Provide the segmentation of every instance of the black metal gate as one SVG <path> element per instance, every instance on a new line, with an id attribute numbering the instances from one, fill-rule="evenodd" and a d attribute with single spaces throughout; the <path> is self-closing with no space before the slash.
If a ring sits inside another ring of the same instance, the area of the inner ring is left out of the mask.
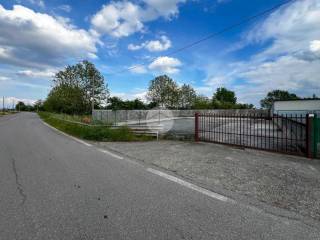
<path id="1" fill-rule="evenodd" d="M 308 116 L 298 115 L 275 116 L 253 115 L 232 115 L 210 114 L 200 114 L 196 113 L 195 118 L 195 140 L 240 146 L 248 148 L 252 148 L 297 155 L 309 156 L 310 139 L 309 134 L 310 133 Z"/>

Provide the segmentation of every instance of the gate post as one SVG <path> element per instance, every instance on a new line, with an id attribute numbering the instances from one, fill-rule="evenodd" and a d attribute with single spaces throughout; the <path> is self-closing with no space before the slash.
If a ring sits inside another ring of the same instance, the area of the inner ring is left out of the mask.
<path id="1" fill-rule="evenodd" d="M 195 141 L 198 142 L 199 140 L 199 114 L 197 111 L 195 114 Z"/>
<path id="2" fill-rule="evenodd" d="M 313 122 L 312 137 L 313 142 L 312 143 L 313 148 L 312 150 L 313 154 L 313 158 L 317 158 L 318 152 L 318 145 L 320 133 L 319 128 L 319 120 L 317 116 L 317 114 L 314 114 Z"/>
<path id="3" fill-rule="evenodd" d="M 314 114 L 307 114 L 306 117 L 306 154 L 308 158 L 312 158 L 313 157 L 312 150 L 312 129 Z"/>

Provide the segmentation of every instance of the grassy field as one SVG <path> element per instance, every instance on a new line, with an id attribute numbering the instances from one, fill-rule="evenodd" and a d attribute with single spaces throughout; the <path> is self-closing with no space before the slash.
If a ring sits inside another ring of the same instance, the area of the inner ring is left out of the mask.
<path id="1" fill-rule="evenodd" d="M 62 119 L 56 114 L 45 112 L 40 112 L 38 113 L 42 120 L 54 127 L 64 132 L 73 136 L 88 140 L 103 141 L 135 141 L 150 140 L 150 137 L 144 136 L 137 136 L 132 133 L 128 127 L 122 127 L 117 129 L 113 129 L 109 127 L 103 126 L 91 126 L 83 125 L 78 123 L 74 123 L 68 122 L 74 120 L 75 116 L 71 116 L 67 119 Z"/>

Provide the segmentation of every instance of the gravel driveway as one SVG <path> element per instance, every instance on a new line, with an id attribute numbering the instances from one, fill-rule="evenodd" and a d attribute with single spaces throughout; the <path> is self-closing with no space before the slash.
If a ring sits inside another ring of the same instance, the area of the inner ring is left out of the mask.
<path id="1" fill-rule="evenodd" d="M 288 210 L 314 219 L 320 221 L 320 161 L 297 157 L 260 151 L 241 149 L 220 145 L 208 143 L 199 143 L 176 141 L 160 141 L 155 142 L 115 143 L 96 143 L 99 147 L 103 147 L 125 155 L 136 160 L 165 169 L 214 191 L 223 193 L 240 195 L 258 202 L 274 206 L 278 208 Z"/>

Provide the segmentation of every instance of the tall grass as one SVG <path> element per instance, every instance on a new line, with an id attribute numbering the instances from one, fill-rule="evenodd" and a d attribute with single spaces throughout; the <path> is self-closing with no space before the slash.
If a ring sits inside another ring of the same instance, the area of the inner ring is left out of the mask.
<path id="1" fill-rule="evenodd" d="M 114 129 L 110 127 L 102 126 L 94 126 L 82 125 L 78 123 L 73 123 L 56 117 L 56 115 L 51 113 L 45 112 L 39 112 L 38 114 L 42 120 L 54 127 L 64 132 L 73 136 L 88 140 L 103 141 L 131 141 L 148 140 L 151 138 L 144 136 L 137 136 L 133 134 L 129 128 L 125 127 Z"/>

